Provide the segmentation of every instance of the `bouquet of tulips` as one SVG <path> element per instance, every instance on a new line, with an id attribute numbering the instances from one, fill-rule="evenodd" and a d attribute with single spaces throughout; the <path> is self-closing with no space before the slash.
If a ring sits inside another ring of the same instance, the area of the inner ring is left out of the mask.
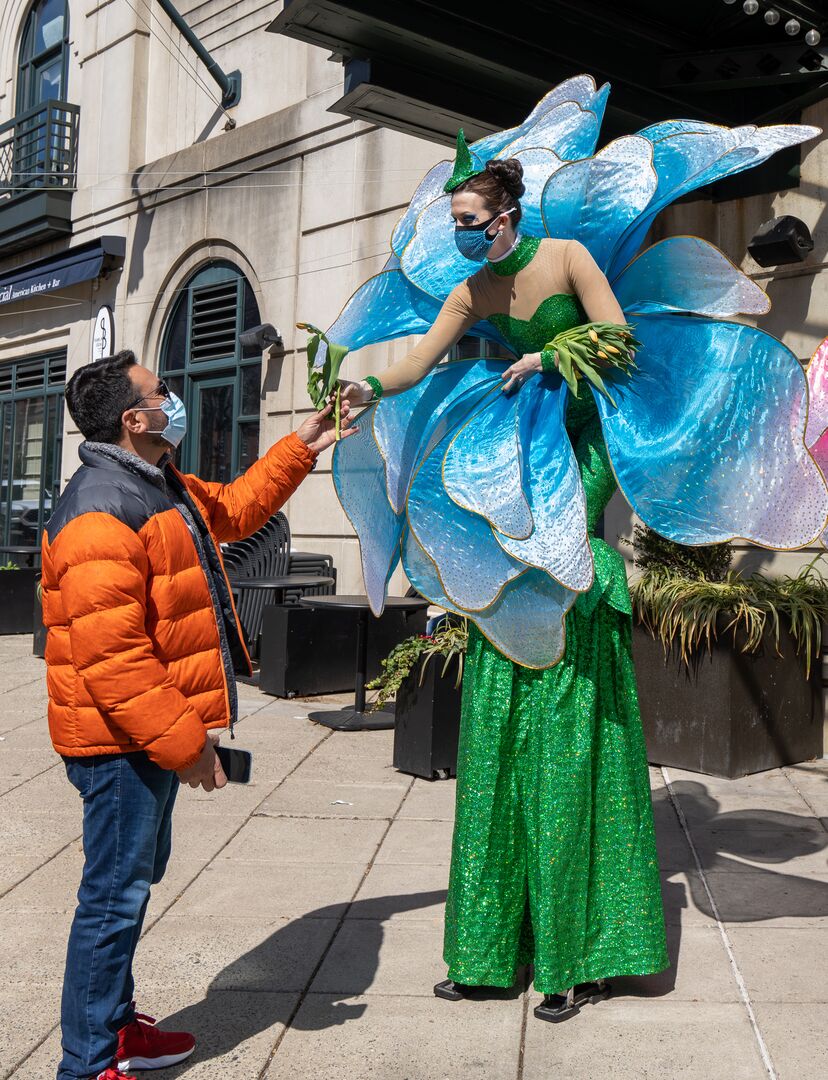
<path id="1" fill-rule="evenodd" d="M 311 324 L 297 323 L 296 328 L 310 332 L 307 347 L 308 379 L 307 387 L 309 395 L 317 411 L 323 410 L 333 394 L 334 397 L 334 411 L 335 433 L 337 441 L 341 438 L 341 387 L 339 383 L 339 372 L 343 361 L 348 351 L 348 347 L 331 342 L 324 332 Z M 324 342 L 326 346 L 325 360 L 322 366 L 317 368 L 315 362 L 320 342 Z"/>
<path id="2" fill-rule="evenodd" d="M 601 375 L 601 370 L 615 369 L 627 375 L 635 367 L 634 352 L 643 346 L 633 336 L 634 326 L 605 322 L 594 322 L 580 325 L 559 334 L 546 345 L 543 351 L 557 354 L 557 369 L 565 380 L 574 396 L 578 397 L 578 382 L 583 376 L 615 405 L 615 401 L 609 392 Z"/>

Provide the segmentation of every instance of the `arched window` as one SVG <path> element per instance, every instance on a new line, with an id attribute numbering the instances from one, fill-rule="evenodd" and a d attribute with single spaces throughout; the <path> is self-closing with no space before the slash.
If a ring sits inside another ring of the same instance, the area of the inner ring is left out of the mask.
<path id="1" fill-rule="evenodd" d="M 36 0 L 28 14 L 21 42 L 18 71 L 17 113 L 21 114 L 49 100 L 65 100 L 67 84 L 69 15 L 67 0 Z"/>
<path id="2" fill-rule="evenodd" d="M 253 290 L 240 270 L 228 262 L 214 262 L 198 271 L 182 288 L 170 314 L 162 342 L 160 372 L 172 390 L 184 400 L 188 417 L 188 432 L 179 454 L 179 467 L 209 481 L 228 482 L 258 458 L 261 384 L 261 352 L 257 347 L 242 349 L 238 335 L 261 322 Z"/>

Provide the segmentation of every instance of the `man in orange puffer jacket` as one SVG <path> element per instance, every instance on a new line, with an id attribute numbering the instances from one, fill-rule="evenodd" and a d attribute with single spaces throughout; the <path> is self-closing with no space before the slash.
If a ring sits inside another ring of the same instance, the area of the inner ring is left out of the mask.
<path id="1" fill-rule="evenodd" d="M 65 389 L 69 411 L 86 441 L 80 446 L 81 467 L 73 476 L 46 527 L 42 548 L 42 588 L 51 738 L 84 805 L 84 869 L 68 949 L 62 1005 L 63 1055 L 58 1080 L 125 1077 L 124 1068 L 152 1069 L 174 1064 L 192 1054 L 196 1041 L 187 1033 L 164 1033 L 135 1011 L 131 969 L 152 885 L 162 879 L 170 852 L 172 811 L 179 780 L 210 791 L 226 783 L 208 730 L 232 726 L 236 711 L 235 674 L 251 670 L 218 546 L 252 534 L 290 497 L 334 437 L 327 411 L 312 416 L 230 484 L 208 483 L 180 473 L 169 458 L 185 432 L 184 404 L 128 350 L 78 369 Z"/>

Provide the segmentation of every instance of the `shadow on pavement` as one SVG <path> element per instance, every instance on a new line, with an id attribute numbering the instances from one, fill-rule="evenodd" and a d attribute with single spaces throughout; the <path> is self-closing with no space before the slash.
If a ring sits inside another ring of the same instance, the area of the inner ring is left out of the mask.
<path id="1" fill-rule="evenodd" d="M 756 808 L 719 813 L 719 803 L 701 782 L 679 781 L 672 785 L 684 812 L 722 921 L 744 923 L 783 918 L 825 917 L 828 913 L 828 882 L 817 877 L 789 874 L 763 867 L 817 854 L 828 847 L 828 833 L 818 820 L 788 812 Z M 301 954 L 307 940 L 302 925 L 308 919 L 340 919 L 341 904 L 317 909 L 290 923 L 224 969 L 212 982 L 203 1000 L 165 1019 L 164 1028 L 200 1033 L 200 1046 L 191 1062 L 209 1060 L 232 1052 L 238 1045 L 281 1021 L 299 1029 L 315 1030 L 336 1026 L 361 1016 L 367 1006 L 348 1001 L 368 990 L 374 979 L 384 938 L 383 922 L 394 914 L 443 903 L 446 893 L 442 890 L 353 901 L 347 914 L 372 929 L 358 970 L 350 973 L 351 988 L 347 993 L 327 994 L 292 1018 L 298 993 L 261 993 L 260 974 L 279 957 Z M 669 869 L 665 871 L 663 888 L 670 969 L 656 975 L 613 978 L 616 996 L 661 997 L 674 990 L 681 951 L 681 911 L 688 907 L 688 890 L 696 909 L 711 918 L 715 916 L 669 799 L 654 799 L 657 835 L 670 838 Z M 521 977 L 514 993 L 521 994 L 525 981 Z M 814 873 L 828 870 L 818 863 Z"/>
<path id="2" fill-rule="evenodd" d="M 164 1019 L 163 1027 L 168 1030 L 192 1031 L 200 1040 L 190 1064 L 229 1054 L 240 1044 L 279 1022 L 287 1023 L 296 1007 L 297 993 L 262 992 L 260 975 L 278 957 L 299 956 L 308 943 L 304 924 L 310 919 L 339 920 L 343 906 L 339 904 L 314 910 L 286 925 L 222 970 L 211 983 L 203 1000 Z M 351 986 L 347 993 L 325 994 L 324 1007 L 299 1011 L 290 1024 L 293 1029 L 316 1030 L 339 1025 L 362 1015 L 367 1006 L 346 1001 L 365 992 L 373 982 L 384 937 L 383 921 L 393 915 L 445 902 L 446 890 L 437 890 L 423 893 L 385 896 L 353 901 L 348 910 L 348 919 L 361 919 L 363 929 L 369 928 L 362 961 L 349 975 Z M 188 1067 L 184 1064 L 180 1071 L 170 1075 L 181 1075 Z"/>
<path id="3" fill-rule="evenodd" d="M 828 916 L 828 883 L 810 875 L 787 874 L 767 867 L 787 863 L 794 859 L 817 855 L 828 848 L 828 833 L 819 820 L 792 813 L 761 808 L 719 812 L 719 803 L 701 782 L 677 781 L 673 787 L 688 821 L 689 828 L 709 880 L 720 918 L 725 922 L 759 922 L 772 919 L 822 917 Z M 696 907 L 707 915 L 714 916 L 709 899 L 698 876 L 690 873 L 689 879 L 692 898 Z M 815 873 L 828 873 L 827 857 L 810 865 Z M 696 866 L 688 849 L 688 871 Z"/>

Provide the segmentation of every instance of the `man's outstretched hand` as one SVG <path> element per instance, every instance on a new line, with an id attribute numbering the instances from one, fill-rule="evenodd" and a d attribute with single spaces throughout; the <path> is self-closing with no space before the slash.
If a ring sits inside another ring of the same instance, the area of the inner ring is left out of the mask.
<path id="1" fill-rule="evenodd" d="M 334 422 L 331 418 L 334 403 L 329 403 L 324 409 L 308 417 L 296 431 L 297 436 L 304 442 L 313 453 L 320 453 L 332 445 L 336 439 Z M 341 438 L 345 438 L 355 433 L 356 429 L 351 426 L 353 421 L 350 415 L 350 407 L 348 402 L 343 400 L 341 406 Z"/>

